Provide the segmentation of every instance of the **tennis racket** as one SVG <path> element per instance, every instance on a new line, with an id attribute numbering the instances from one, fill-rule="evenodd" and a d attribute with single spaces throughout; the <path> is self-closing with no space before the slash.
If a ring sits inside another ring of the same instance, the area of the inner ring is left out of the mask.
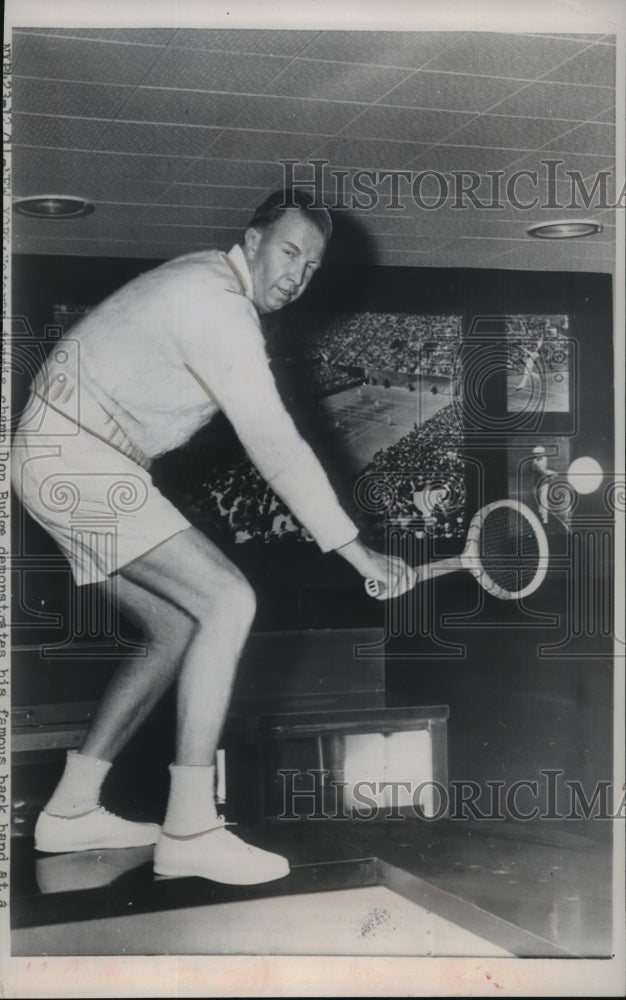
<path id="1" fill-rule="evenodd" d="M 546 575 L 548 562 L 548 543 L 542 524 L 532 510 L 522 503 L 514 500 L 500 500 L 480 508 L 470 522 L 464 551 L 460 555 L 417 567 L 417 583 L 460 570 L 468 570 L 483 588 L 495 597 L 505 600 L 521 598 L 533 593 L 541 584 Z M 386 585 L 369 577 L 365 582 L 365 588 L 370 597 L 379 597 L 384 591 Z"/>

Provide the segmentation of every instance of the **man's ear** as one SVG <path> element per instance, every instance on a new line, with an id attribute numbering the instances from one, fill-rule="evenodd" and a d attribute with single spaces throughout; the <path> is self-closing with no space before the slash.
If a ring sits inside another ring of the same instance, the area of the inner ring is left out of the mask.
<path id="1" fill-rule="evenodd" d="M 254 227 L 250 227 L 245 231 L 244 238 L 244 247 L 247 258 L 250 260 L 254 259 L 261 239 L 261 232 Z"/>

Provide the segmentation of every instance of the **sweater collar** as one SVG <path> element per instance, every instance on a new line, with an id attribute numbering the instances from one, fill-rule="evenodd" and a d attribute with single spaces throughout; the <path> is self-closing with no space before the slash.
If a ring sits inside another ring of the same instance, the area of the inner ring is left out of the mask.
<path id="1" fill-rule="evenodd" d="M 240 284 L 243 293 L 252 301 L 252 290 L 253 286 L 252 279 L 246 259 L 242 248 L 239 244 L 235 244 L 225 256 Z"/>

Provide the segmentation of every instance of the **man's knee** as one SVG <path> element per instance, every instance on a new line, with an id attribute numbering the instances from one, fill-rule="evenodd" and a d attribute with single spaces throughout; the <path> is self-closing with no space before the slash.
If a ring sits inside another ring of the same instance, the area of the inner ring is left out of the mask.
<path id="1" fill-rule="evenodd" d="M 222 573 L 217 586 L 206 593 L 200 615 L 200 622 L 206 616 L 213 617 L 217 609 L 222 616 L 236 619 L 238 624 L 247 627 L 251 625 L 256 612 L 256 595 L 250 584 L 240 571 L 234 567 Z"/>
<path id="2" fill-rule="evenodd" d="M 256 612 L 256 595 L 253 589 L 247 580 L 242 574 L 238 573 L 232 584 L 232 595 L 237 612 L 246 623 L 246 624 L 251 625 Z"/>
<path id="3" fill-rule="evenodd" d="M 151 607 L 149 614 L 131 616 L 140 626 L 143 632 L 144 640 L 152 650 L 158 649 L 173 662 L 181 658 L 191 641 L 196 628 L 196 622 L 192 616 L 172 606 L 167 606 L 164 601 L 156 613 Z"/>
<path id="4" fill-rule="evenodd" d="M 158 648 L 167 652 L 172 661 L 182 657 L 194 634 L 196 627 L 196 621 L 189 615 L 182 613 L 164 615 L 160 621 L 152 621 L 144 627 L 144 637 L 149 646 L 153 649 Z"/>

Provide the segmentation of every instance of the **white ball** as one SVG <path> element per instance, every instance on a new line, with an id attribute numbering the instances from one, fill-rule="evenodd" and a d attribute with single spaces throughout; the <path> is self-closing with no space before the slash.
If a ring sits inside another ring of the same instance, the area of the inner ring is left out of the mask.
<path id="1" fill-rule="evenodd" d="M 583 456 L 573 461 L 569 467 L 567 477 L 570 484 L 579 494 L 588 494 L 593 492 L 598 489 L 602 481 L 603 476 L 603 472 L 602 468 L 596 460 L 588 456 Z"/>

